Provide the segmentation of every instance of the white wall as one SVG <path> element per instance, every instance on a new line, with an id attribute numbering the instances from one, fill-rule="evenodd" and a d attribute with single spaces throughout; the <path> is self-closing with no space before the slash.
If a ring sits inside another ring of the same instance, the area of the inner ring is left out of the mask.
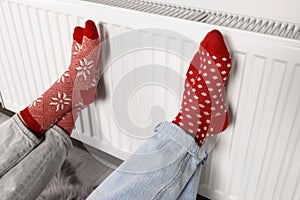
<path id="1" fill-rule="evenodd" d="M 278 20 L 283 21 L 296 23 L 300 24 L 300 15 L 299 11 L 300 7 L 300 0 L 251 0 L 247 1 L 235 0 L 157 0 L 164 2 L 173 3 L 190 6 L 226 12 L 258 17 Z"/>

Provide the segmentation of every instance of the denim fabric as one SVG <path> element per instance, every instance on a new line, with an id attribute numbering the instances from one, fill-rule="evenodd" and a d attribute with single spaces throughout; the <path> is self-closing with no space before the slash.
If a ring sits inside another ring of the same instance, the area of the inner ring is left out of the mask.
<path id="1" fill-rule="evenodd" d="M 202 166 L 200 165 L 195 172 L 187 184 L 178 198 L 178 200 L 195 200 L 197 196 L 197 192 L 199 181 L 200 183 L 200 178 Z"/>
<path id="2" fill-rule="evenodd" d="M 150 138 L 116 170 L 89 196 L 88 200 L 97 200 L 101 199 L 106 200 L 148 200 L 152 199 L 159 200 L 166 200 L 183 199 L 187 200 L 196 198 L 202 164 L 204 164 L 208 154 L 196 144 L 193 137 L 189 135 L 182 129 L 176 125 L 169 122 L 163 122 L 156 127 L 154 136 Z"/>
<path id="3" fill-rule="evenodd" d="M 51 179 L 60 168 L 67 155 L 68 150 L 72 147 L 71 139 L 65 134 L 63 130 L 56 126 L 53 127 L 46 132 L 43 138 L 39 139 L 32 133 L 27 128 L 22 122 L 17 115 L 15 115 L 7 121 L 0 125 L 0 175 L 0 192 L 1 196 L 0 199 L 7 200 L 33 200 L 40 194 Z"/>
<path id="4" fill-rule="evenodd" d="M 34 147 L 38 145 L 41 141 L 25 127 L 17 115 L 15 115 L 5 122 L 0 125 L 0 139 L 1 137 L 0 144 L 0 178 L 10 169 L 27 155 Z"/>

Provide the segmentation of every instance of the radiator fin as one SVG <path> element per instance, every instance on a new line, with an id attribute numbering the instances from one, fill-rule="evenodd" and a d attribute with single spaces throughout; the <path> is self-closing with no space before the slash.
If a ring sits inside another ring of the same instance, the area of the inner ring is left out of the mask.
<path id="1" fill-rule="evenodd" d="M 183 19 L 198 22 L 226 27 L 253 32 L 276 36 L 298 40 L 300 40 L 300 25 L 291 23 L 283 22 L 272 20 L 240 15 L 221 12 L 197 8 L 192 8 L 184 6 L 161 3 L 161 2 L 138 0 L 82 0 L 96 3 L 128 9 L 155 14 Z"/>

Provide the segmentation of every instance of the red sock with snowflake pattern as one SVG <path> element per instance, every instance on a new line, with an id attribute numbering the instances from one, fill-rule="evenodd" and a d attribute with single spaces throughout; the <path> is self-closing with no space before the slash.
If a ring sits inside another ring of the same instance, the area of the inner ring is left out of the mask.
<path id="1" fill-rule="evenodd" d="M 66 114 L 60 119 L 57 121 L 56 125 L 63 129 L 68 135 L 72 135 L 71 134 L 73 130 L 75 125 L 75 123 L 80 113 L 80 111 L 84 108 L 75 108 Z"/>
<path id="2" fill-rule="evenodd" d="M 99 79 L 99 68 L 98 61 L 100 53 L 100 41 L 97 29 L 94 22 L 88 19 L 85 24 L 85 28 L 77 27 L 74 29 L 73 38 L 71 63 L 69 67 L 55 83 L 40 97 L 33 101 L 30 105 L 20 112 L 20 116 L 28 128 L 38 135 L 42 134 L 46 131 L 61 118 L 73 109 L 89 104 L 94 100 L 97 83 Z"/>
<path id="3" fill-rule="evenodd" d="M 228 113 L 224 94 L 225 90 L 224 87 L 228 78 L 231 67 L 231 59 L 222 35 L 219 31 L 215 30 L 209 32 L 201 43 L 198 51 L 191 62 L 186 75 L 185 85 L 182 103 L 180 111 L 173 122 L 188 132 L 194 135 L 196 141 L 199 146 L 203 145 L 206 138 L 210 136 L 215 135 L 223 131 L 227 128 L 229 120 L 228 119 Z"/>
<path id="4" fill-rule="evenodd" d="M 70 136 L 75 126 L 75 123 L 81 111 L 85 108 L 91 103 L 95 100 L 95 97 L 97 86 L 93 87 L 88 90 L 84 91 L 84 94 L 81 95 L 81 98 L 85 100 L 85 104 L 83 104 L 80 102 L 75 102 L 77 106 L 70 111 L 66 114 L 54 124 L 58 126 L 61 128 Z"/>

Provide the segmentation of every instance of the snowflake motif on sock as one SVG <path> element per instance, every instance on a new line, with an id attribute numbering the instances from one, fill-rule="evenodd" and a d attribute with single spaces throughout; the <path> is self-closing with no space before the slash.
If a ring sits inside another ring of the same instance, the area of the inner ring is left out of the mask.
<path id="1" fill-rule="evenodd" d="M 84 58 L 79 61 L 80 65 L 80 66 L 75 69 L 79 72 L 77 72 L 77 76 L 75 77 L 78 77 L 83 76 L 84 80 L 86 80 L 88 75 L 92 74 L 91 73 L 91 71 L 90 71 L 93 67 L 94 66 L 94 62 L 92 60 L 88 61 L 88 60 Z"/>
<path id="2" fill-rule="evenodd" d="M 70 76 L 69 70 L 66 70 L 62 75 L 57 81 L 57 83 L 63 83 L 64 84 L 66 79 L 71 77 Z"/>
<path id="3" fill-rule="evenodd" d="M 67 94 L 66 93 L 62 93 L 58 92 L 57 95 L 57 97 L 53 97 L 51 98 L 52 100 L 49 105 L 55 105 L 56 107 L 56 111 L 63 110 L 64 110 L 65 105 L 70 105 L 71 101 L 71 98 L 67 98 Z"/>
<path id="4" fill-rule="evenodd" d="M 73 107 L 73 109 L 80 109 L 78 110 L 83 109 L 84 109 L 85 105 L 83 103 L 81 99 L 80 101 L 76 103 Z"/>
<path id="5" fill-rule="evenodd" d="M 82 50 L 82 45 L 76 42 L 76 44 L 74 46 L 73 53 L 71 54 L 76 55 Z"/>
<path id="6" fill-rule="evenodd" d="M 29 106 L 29 107 L 34 108 L 32 107 L 37 107 L 41 102 L 42 104 L 42 100 L 43 96 L 42 96 L 38 98 L 32 102 Z"/>
<path id="7" fill-rule="evenodd" d="M 96 87 L 98 84 L 98 80 L 100 79 L 100 75 L 98 72 L 93 79 L 91 85 L 90 83 L 90 87 L 88 89 L 91 87 Z"/>

